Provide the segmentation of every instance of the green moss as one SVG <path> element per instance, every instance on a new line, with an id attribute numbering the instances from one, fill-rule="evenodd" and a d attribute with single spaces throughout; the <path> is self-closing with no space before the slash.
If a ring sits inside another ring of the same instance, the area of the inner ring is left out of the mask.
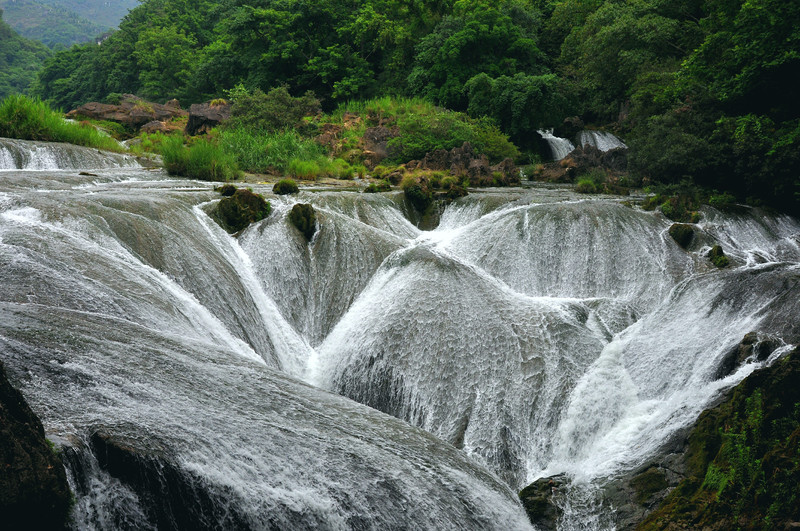
<path id="1" fill-rule="evenodd" d="M 364 190 L 365 193 L 387 192 L 391 190 L 391 186 L 389 182 L 385 180 L 382 180 L 377 183 L 370 183 Z"/>
<path id="2" fill-rule="evenodd" d="M 592 179 L 585 178 L 578 181 L 575 187 L 575 191 L 579 193 L 592 194 L 599 193 L 600 191 Z"/>
<path id="3" fill-rule="evenodd" d="M 236 233 L 244 229 L 250 224 L 265 218 L 271 213 L 271 204 L 265 200 L 262 196 L 247 189 L 237 189 L 233 195 L 222 198 L 212 212 L 211 217 L 224 229 L 230 233 Z"/>
<path id="4" fill-rule="evenodd" d="M 635 477 L 631 481 L 631 486 L 635 489 L 636 501 L 640 504 L 645 504 L 651 499 L 653 495 L 667 488 L 668 484 L 663 471 L 655 467 L 651 467 Z"/>
<path id="5" fill-rule="evenodd" d="M 694 229 L 693 225 L 676 223 L 669 227 L 669 234 L 681 248 L 687 249 L 694 237 Z"/>
<path id="6" fill-rule="evenodd" d="M 221 195 L 226 197 L 234 195 L 237 189 L 234 185 L 228 184 L 226 184 L 218 188 L 218 190 Z"/>
<path id="7" fill-rule="evenodd" d="M 273 187 L 273 192 L 278 195 L 285 195 L 298 193 L 299 189 L 295 181 L 289 178 L 278 181 Z"/>
<path id="8" fill-rule="evenodd" d="M 405 187 L 404 191 L 405 196 L 416 210 L 420 212 L 424 212 L 432 204 L 433 198 L 431 193 L 426 186 L 418 183 Z"/>
<path id="9" fill-rule="evenodd" d="M 308 204 L 295 204 L 289 214 L 288 219 L 305 237 L 309 242 L 316 231 L 316 214 L 312 205 Z"/>
<path id="10" fill-rule="evenodd" d="M 709 259 L 716 267 L 721 268 L 727 267 L 729 264 L 729 258 L 725 255 L 721 246 L 715 245 L 710 250 L 707 255 Z"/>

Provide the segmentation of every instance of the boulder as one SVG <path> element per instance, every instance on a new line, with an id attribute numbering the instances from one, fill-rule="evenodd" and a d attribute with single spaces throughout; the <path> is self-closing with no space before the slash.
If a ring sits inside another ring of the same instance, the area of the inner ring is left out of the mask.
<path id="1" fill-rule="evenodd" d="M 563 475 L 541 478 L 524 488 L 519 494 L 520 499 L 527 514 L 532 524 L 542 531 L 556 531 L 557 523 L 562 513 L 561 509 L 554 501 L 565 479 Z"/>
<path id="2" fill-rule="evenodd" d="M 0 362 L 0 471 L 0 512 L 4 529 L 65 529 L 72 498 L 61 457 L 52 448 L 46 439 L 42 424 L 28 405 L 21 393 L 12 387 L 7 378 L 4 366 Z"/>
<path id="3" fill-rule="evenodd" d="M 496 165 L 490 166 L 488 158 L 483 154 L 477 154 L 469 142 L 465 142 L 462 146 L 448 150 L 440 149 L 427 153 L 422 160 L 409 161 L 406 165 L 407 170 L 417 170 L 446 171 L 453 175 L 469 177 L 471 186 L 481 186 L 506 185 L 519 183 L 519 171 L 511 159 L 505 159 Z"/>
<path id="4" fill-rule="evenodd" d="M 249 225 L 267 217 L 271 212 L 271 204 L 265 200 L 262 196 L 247 189 L 237 189 L 232 195 L 224 197 L 218 203 L 210 215 L 223 229 L 232 234 L 238 233 Z"/>
<path id="5" fill-rule="evenodd" d="M 96 102 L 89 102 L 67 113 L 67 118 L 78 119 L 82 117 L 98 120 L 110 121 L 120 123 L 132 129 L 138 129 L 146 124 L 153 122 L 165 122 L 175 118 L 188 116 L 186 112 L 177 107 L 150 102 L 131 94 L 124 94 L 118 105 L 107 104 Z"/>
<path id="6" fill-rule="evenodd" d="M 311 204 L 301 204 L 299 203 L 294 205 L 288 216 L 289 221 L 305 236 L 306 240 L 311 241 L 317 229 L 316 226 L 316 212 Z"/>
<path id="7" fill-rule="evenodd" d="M 188 114 L 189 118 L 185 130 L 187 134 L 192 136 L 206 133 L 223 122 L 229 119 L 231 115 L 231 105 L 226 102 L 212 105 L 209 101 L 205 103 L 191 105 Z"/>
<path id="8" fill-rule="evenodd" d="M 684 249 L 688 249 L 689 246 L 694 238 L 694 234 L 695 230 L 693 225 L 680 223 L 675 223 L 669 227 L 669 235 L 675 240 L 678 245 Z"/>
<path id="9" fill-rule="evenodd" d="M 144 125 L 140 128 L 140 132 L 151 134 L 156 133 L 168 133 L 170 131 L 165 122 L 157 121 L 151 121 Z"/>

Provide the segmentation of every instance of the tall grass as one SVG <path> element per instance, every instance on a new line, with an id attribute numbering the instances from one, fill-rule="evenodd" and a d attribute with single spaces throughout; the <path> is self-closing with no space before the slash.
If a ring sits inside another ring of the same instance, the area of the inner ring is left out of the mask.
<path id="1" fill-rule="evenodd" d="M 100 132 L 93 125 L 74 123 L 65 121 L 62 115 L 50 108 L 48 104 L 37 98 L 31 98 L 21 95 L 9 95 L 0 104 L 0 137 L 57 142 L 64 142 L 77 145 L 102 149 L 118 152 L 124 152 L 125 148 L 112 138 Z"/>
<path id="2" fill-rule="evenodd" d="M 182 135 L 175 135 L 164 138 L 160 145 L 160 150 L 165 169 L 172 175 L 180 175 L 201 180 L 214 181 L 226 181 L 238 178 L 241 174 L 235 156 L 227 152 L 213 139 L 204 138 L 197 140 L 190 146 L 184 145 L 184 139 Z"/>
<path id="3" fill-rule="evenodd" d="M 246 171 L 256 173 L 266 173 L 275 172 L 286 173 L 290 171 L 292 160 L 298 160 L 312 163 L 319 167 L 325 167 L 329 162 L 325 148 L 311 139 L 301 137 L 298 133 L 292 130 L 268 133 L 238 128 L 219 132 L 219 141 L 226 151 L 236 157 L 240 167 Z"/>

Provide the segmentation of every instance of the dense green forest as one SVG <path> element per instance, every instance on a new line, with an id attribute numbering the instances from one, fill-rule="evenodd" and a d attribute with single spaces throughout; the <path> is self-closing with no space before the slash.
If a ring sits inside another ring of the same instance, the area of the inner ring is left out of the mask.
<path id="1" fill-rule="evenodd" d="M 18 33 L 25 38 L 39 41 L 51 48 L 67 47 L 77 43 L 85 43 L 110 30 L 111 26 L 106 26 L 90 20 L 57 4 L 50 4 L 43 2 L 31 0 L 0 0 L 0 9 L 3 9 L 6 22 Z"/>
<path id="2" fill-rule="evenodd" d="M 0 10 L 0 99 L 15 93 L 25 92 L 34 80 L 43 63 L 51 54 L 50 50 L 41 43 L 22 38 L 3 21 L 3 10 Z"/>
<path id="3" fill-rule="evenodd" d="M 252 90 L 286 85 L 295 96 L 312 90 L 327 111 L 346 101 L 383 96 L 417 96 L 454 110 L 492 118 L 524 150 L 538 128 L 558 126 L 565 117 L 578 115 L 590 126 L 611 128 L 631 146 L 630 168 L 637 177 L 663 183 L 692 183 L 733 192 L 741 200 L 761 201 L 785 209 L 797 208 L 800 167 L 800 107 L 794 93 L 800 84 L 800 3 L 771 0 L 504 0 L 500 2 L 452 0 L 393 0 L 308 2 L 287 0 L 146 0 L 127 15 L 116 32 L 100 46 L 74 47 L 49 59 L 34 92 L 64 109 L 92 100 L 102 101 L 112 93 L 131 92 L 161 102 L 175 97 L 185 104 L 218 97 L 240 83 Z"/>

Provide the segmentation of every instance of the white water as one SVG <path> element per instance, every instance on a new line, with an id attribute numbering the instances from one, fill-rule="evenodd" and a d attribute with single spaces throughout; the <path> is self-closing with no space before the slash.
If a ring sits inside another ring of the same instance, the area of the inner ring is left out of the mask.
<path id="1" fill-rule="evenodd" d="M 590 145 L 602 151 L 607 151 L 618 148 L 626 148 L 627 146 L 618 138 L 609 132 L 593 130 L 584 130 L 578 133 L 577 141 L 580 146 Z"/>
<path id="2" fill-rule="evenodd" d="M 273 214 L 234 240 L 203 214 L 218 198 L 209 184 L 169 180 L 164 174 L 133 170 L 101 170 L 95 178 L 68 172 L 5 172 L 0 199 L 0 268 L 5 288 L 0 298 L 0 352 L 14 380 L 43 421 L 50 437 L 73 450 L 70 475 L 77 491 L 76 522 L 80 528 L 145 528 L 158 525 L 145 490 L 103 468 L 93 452 L 93 433 L 106 434 L 176 470 L 186 484 L 201 484 L 209 500 L 206 524 L 233 527 L 313 527 L 526 528 L 519 503 L 497 477 L 516 490 L 540 476 L 567 474 L 561 529 L 608 529 L 614 527 L 599 498 L 603 482 L 652 458 L 675 431 L 690 424 L 714 397 L 758 368 L 754 362 L 719 375 L 726 353 L 753 329 L 797 342 L 800 305 L 800 222 L 751 210 L 733 215 L 708 209 L 699 227 L 704 242 L 720 241 L 734 265 L 724 271 L 713 268 L 701 253 L 681 250 L 666 233 L 670 223 L 659 214 L 640 211 L 611 200 L 576 201 L 572 192 L 547 189 L 473 194 L 448 206 L 438 230 L 422 233 L 404 218 L 394 194 L 308 193 L 287 197 L 271 197 Z M 294 201 L 315 203 L 320 230 L 308 244 L 285 219 Z M 400 418 L 396 419 L 300 382 L 296 377 Z"/>
<path id="3" fill-rule="evenodd" d="M 45 170 L 74 169 L 78 170 L 106 168 L 129 167 L 138 167 L 139 165 L 133 157 L 125 155 L 102 151 L 95 149 L 60 143 L 38 142 L 0 138 L 0 170 Z"/>
<path id="4" fill-rule="evenodd" d="M 554 136 L 552 128 L 548 130 L 539 130 L 537 131 L 548 144 L 552 154 L 553 160 L 560 160 L 567 156 L 575 147 L 573 143 L 569 140 L 564 138 Z"/>

